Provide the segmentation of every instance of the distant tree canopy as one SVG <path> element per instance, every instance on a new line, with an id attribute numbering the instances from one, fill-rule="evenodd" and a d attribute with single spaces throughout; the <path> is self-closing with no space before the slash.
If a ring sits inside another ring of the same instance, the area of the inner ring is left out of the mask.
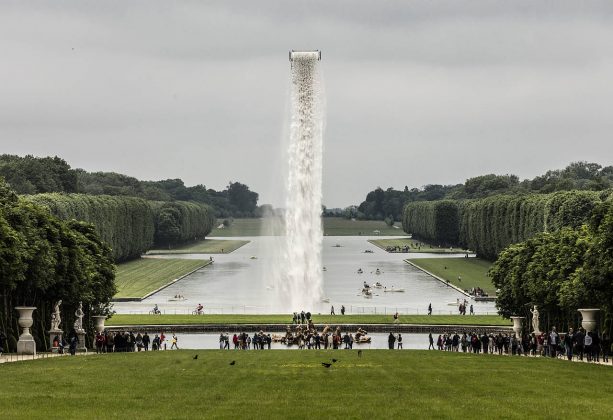
<path id="1" fill-rule="evenodd" d="M 181 179 L 171 179 L 159 181 L 141 181 L 133 177 L 112 172 L 88 172 L 82 169 L 71 169 L 70 165 L 58 157 L 47 157 L 41 158 L 30 156 L 21 157 L 12 155 L 0 155 L 0 174 L 17 194 L 62 193 L 79 193 L 93 195 L 128 196 L 154 201 L 194 201 L 212 206 L 217 217 L 256 217 L 258 194 L 249 190 L 247 185 L 231 181 L 223 192 L 207 188 L 203 185 L 186 187 Z"/>
<path id="2" fill-rule="evenodd" d="M 452 199 L 470 199 L 483 198 L 500 194 L 511 195 L 532 193 L 545 194 L 561 191 L 580 190 L 601 191 L 613 188 L 613 166 L 603 167 L 597 163 L 575 162 L 561 170 L 551 170 L 531 180 L 520 181 L 516 175 L 499 175 L 489 174 L 467 179 L 464 184 L 452 185 L 427 185 L 420 189 L 405 187 L 403 191 L 395 190 L 391 188 L 384 190 L 379 187 L 367 194 L 366 200 L 358 206 L 357 217 L 363 219 L 376 219 L 381 220 L 390 217 L 396 220 L 401 220 L 404 206 L 408 203 L 420 201 L 432 201 Z"/>
<path id="3" fill-rule="evenodd" d="M 35 306 L 33 332 L 38 337 L 37 341 L 42 348 L 49 343 L 45 332 L 50 326 L 50 313 L 55 301 L 62 299 L 63 322 L 61 326 L 68 335 L 71 331 L 74 319 L 74 313 L 79 301 L 83 301 L 85 326 L 91 333 L 93 326 L 90 316 L 93 312 L 108 314 L 110 300 L 115 293 L 114 276 L 114 267 L 110 249 L 100 238 L 92 225 L 76 221 L 64 221 L 52 215 L 47 209 L 16 195 L 0 178 L 0 303 L 0 331 L 6 332 L 9 337 L 9 348 L 14 351 L 19 331 L 14 306 Z"/>

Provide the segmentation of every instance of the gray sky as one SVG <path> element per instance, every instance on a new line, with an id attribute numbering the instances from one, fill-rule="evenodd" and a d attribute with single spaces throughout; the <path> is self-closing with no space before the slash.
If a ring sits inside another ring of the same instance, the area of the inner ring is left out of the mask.
<path id="1" fill-rule="evenodd" d="M 114 171 L 145 179 L 181 178 L 188 184 L 223 189 L 230 180 L 244 182 L 260 194 L 260 202 L 281 205 L 281 145 L 287 115 L 288 49 L 321 49 L 327 100 L 327 128 L 324 140 L 324 204 L 333 208 L 361 202 L 374 187 L 419 187 L 429 183 L 457 183 L 484 173 L 514 173 L 525 179 L 581 159 L 608 165 L 613 164 L 613 3 L 581 1 L 310 1 L 62 1 L 0 1 L 0 7 L 0 153 L 60 155 L 73 166 L 92 171 Z"/>

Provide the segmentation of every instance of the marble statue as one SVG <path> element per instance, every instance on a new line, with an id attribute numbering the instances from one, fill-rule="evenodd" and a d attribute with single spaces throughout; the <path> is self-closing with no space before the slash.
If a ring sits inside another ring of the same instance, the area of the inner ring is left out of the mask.
<path id="1" fill-rule="evenodd" d="M 82 331 L 83 329 L 83 321 L 84 313 L 82 307 L 82 302 L 79 302 L 79 306 L 75 312 L 76 319 L 74 323 L 74 329 L 78 331 Z"/>
<path id="2" fill-rule="evenodd" d="M 538 333 L 539 331 L 540 333 L 539 324 L 539 312 L 537 308 L 537 305 L 534 305 L 534 309 L 529 311 L 532 313 L 532 323 L 533 331 Z"/>
<path id="3" fill-rule="evenodd" d="M 60 298 L 55 304 L 54 309 L 51 315 L 51 331 L 58 331 L 61 322 L 60 305 L 62 304 L 62 300 Z"/>

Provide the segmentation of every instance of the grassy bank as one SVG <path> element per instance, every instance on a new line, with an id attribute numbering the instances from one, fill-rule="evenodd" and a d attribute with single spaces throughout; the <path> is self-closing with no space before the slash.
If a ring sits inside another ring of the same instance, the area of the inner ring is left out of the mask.
<path id="1" fill-rule="evenodd" d="M 283 314 L 261 315 L 236 315 L 232 314 L 222 315 L 148 315 L 115 314 L 112 318 L 106 321 L 106 325 L 162 325 L 203 324 L 260 324 L 291 323 L 291 316 Z M 510 326 L 511 322 L 496 315 L 480 315 L 470 316 L 448 315 L 400 315 L 400 322 L 408 324 L 443 325 L 477 325 Z M 313 321 L 318 324 L 389 324 L 393 323 L 392 313 L 387 315 L 338 315 L 334 316 L 326 315 L 313 315 Z"/>
<path id="2" fill-rule="evenodd" d="M 408 253 L 429 253 L 454 254 L 466 252 L 466 251 L 460 248 L 443 248 L 437 247 L 406 237 L 402 238 L 386 239 L 369 240 L 369 242 L 385 250 L 389 247 L 398 247 L 403 248 L 408 245 Z"/>
<path id="3" fill-rule="evenodd" d="M 407 260 L 415 265 L 441 278 L 462 289 L 469 289 L 473 287 L 480 287 L 491 296 L 495 296 L 495 288 L 487 274 L 492 264 L 491 262 L 477 258 L 435 258 L 417 259 Z M 461 281 L 457 278 L 461 275 Z"/>
<path id="4" fill-rule="evenodd" d="M 385 236 L 402 236 L 407 234 L 403 232 L 400 222 L 395 224 L 396 227 L 391 227 L 387 225 L 382 221 L 372 221 L 352 220 L 336 217 L 330 218 L 322 218 L 323 223 L 324 235 L 329 236 L 372 236 L 377 235 L 374 231 L 379 231 L 378 235 Z M 277 228 L 272 228 L 264 224 L 264 219 L 249 218 L 251 219 L 234 219 L 230 226 L 219 229 L 216 227 L 209 236 L 218 237 L 274 235 L 279 235 L 283 234 L 283 230 L 278 226 L 282 226 L 282 220 L 277 220 Z M 217 226 L 221 225 L 224 220 L 218 220 Z"/>
<path id="5" fill-rule="evenodd" d="M 158 249 L 147 252 L 148 255 L 171 254 L 225 254 L 230 253 L 250 242 L 243 240 L 235 240 L 205 239 L 205 240 L 179 247 L 167 249 Z"/>
<path id="6" fill-rule="evenodd" d="M 243 409 L 254 418 L 312 418 L 314 412 L 323 418 L 519 418 L 609 418 L 613 409 L 613 371 L 610 367 L 539 358 L 489 356 L 433 351 L 364 350 L 359 358 L 357 350 L 299 351 L 236 351 L 200 350 L 131 353 L 66 357 L 2 365 L 4 378 L 15 378 L 0 394 L 3 417 L 10 419 L 82 418 L 87 413 L 95 418 L 112 418 L 135 414 L 144 418 L 231 418 L 237 416 L 237 410 Z M 333 357 L 339 360 L 329 368 L 322 367 L 322 362 L 330 362 Z"/>
<path id="7" fill-rule="evenodd" d="M 154 291 L 193 271 L 210 264 L 210 260 L 176 259 L 169 259 L 143 258 L 117 265 L 117 272 L 115 281 L 118 289 L 118 291 L 114 298 L 141 298 Z"/>

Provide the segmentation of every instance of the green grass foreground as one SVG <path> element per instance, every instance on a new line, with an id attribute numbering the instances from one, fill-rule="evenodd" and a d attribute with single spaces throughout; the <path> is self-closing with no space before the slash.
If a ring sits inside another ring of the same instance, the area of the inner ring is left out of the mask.
<path id="1" fill-rule="evenodd" d="M 118 292 L 114 297 L 117 298 L 141 298 L 163 286 L 173 282 L 174 280 L 209 264 L 210 260 L 177 259 L 155 258 L 143 258 L 118 265 L 115 282 L 117 286 Z"/>
<path id="2" fill-rule="evenodd" d="M 364 350 L 359 358 L 356 350 L 278 351 L 241 351 L 199 350 L 129 353 L 56 358 L 6 364 L 2 366 L 3 375 L 8 381 L 0 394 L 3 417 L 8 419 L 59 418 L 122 418 L 136 416 L 140 418 L 237 418 L 240 411 L 253 418 L 335 418 L 588 418 L 592 419 L 609 418 L 613 409 L 613 371 L 611 367 L 539 358 L 492 356 L 433 351 Z M 331 362 L 331 357 L 339 360 L 329 368 L 322 367 L 322 362 Z"/>
<path id="3" fill-rule="evenodd" d="M 463 290 L 467 290 L 473 287 L 480 287 L 491 296 L 495 296 L 496 289 L 487 275 L 488 271 L 492 265 L 491 262 L 477 258 L 430 258 L 420 259 L 416 258 L 407 260 L 415 265 L 431 273 L 448 281 Z M 458 276 L 461 276 L 461 281 L 458 280 Z"/>
<path id="4" fill-rule="evenodd" d="M 117 325 L 173 325 L 196 324 L 268 324 L 291 323 L 291 315 L 280 314 L 262 315 L 237 315 L 233 314 L 221 315 L 147 315 L 115 314 L 112 318 L 106 321 L 106 325 L 110 326 Z M 510 320 L 506 320 L 496 315 L 476 315 L 472 316 L 448 315 L 400 315 L 400 322 L 408 324 L 441 325 L 475 325 L 508 326 L 512 324 Z M 393 314 L 386 315 L 338 315 L 334 316 L 326 315 L 313 315 L 313 321 L 317 324 L 329 324 L 333 325 L 344 324 L 393 324 Z"/>
<path id="5" fill-rule="evenodd" d="M 205 239 L 205 240 L 175 248 L 167 249 L 161 249 L 151 250 L 146 253 L 149 255 L 172 254 L 225 254 L 230 253 L 250 242 L 245 240 L 232 240 L 210 239 Z"/>
<path id="6" fill-rule="evenodd" d="M 324 235 L 329 236 L 373 236 L 377 234 L 373 231 L 379 231 L 379 235 L 384 236 L 401 236 L 406 235 L 400 223 L 395 224 L 396 227 L 390 227 L 384 221 L 368 220 L 353 220 L 337 217 L 322 218 Z M 245 219 L 234 219 L 230 226 L 222 229 L 214 228 L 209 236 L 216 237 L 253 236 L 277 236 L 283 234 L 282 225 L 280 218 L 274 226 L 269 226 L 265 224 L 265 219 L 253 218 L 247 218 Z M 224 220 L 217 220 L 217 226 L 221 225 Z"/>
<path id="7" fill-rule="evenodd" d="M 389 247 L 394 247 L 398 246 L 400 247 L 409 246 L 409 253 L 429 253 L 454 254 L 467 252 L 460 248 L 443 248 L 437 247 L 406 237 L 403 238 L 385 239 L 369 240 L 369 242 L 385 250 Z"/>

